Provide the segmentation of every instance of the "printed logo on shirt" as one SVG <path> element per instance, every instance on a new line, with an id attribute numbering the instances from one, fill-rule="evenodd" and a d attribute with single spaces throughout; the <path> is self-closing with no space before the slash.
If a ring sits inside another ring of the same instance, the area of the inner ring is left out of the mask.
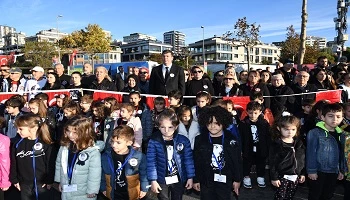
<path id="1" fill-rule="evenodd" d="M 33 157 L 33 151 L 29 151 L 25 152 L 24 150 L 21 151 L 16 154 L 16 158 L 17 157 L 23 158 L 26 157 L 30 156 L 28 157 Z M 41 152 L 35 154 L 34 157 L 40 157 L 45 155 L 45 153 L 42 148 Z"/>
<path id="2" fill-rule="evenodd" d="M 224 153 L 223 150 L 223 146 L 220 144 L 213 144 L 213 154 L 215 155 L 216 159 L 215 159 L 213 155 L 212 157 L 212 161 L 211 165 L 214 171 L 215 170 L 219 170 L 219 168 L 218 164 L 219 162 L 222 166 L 223 169 L 225 165 Z"/>
<path id="3" fill-rule="evenodd" d="M 124 170 L 119 170 L 116 175 L 116 184 L 118 184 L 121 189 L 122 187 L 126 186 L 126 184 L 124 180 L 122 179 L 121 178 L 123 171 Z M 122 167 L 122 164 L 119 160 L 118 163 L 118 169 Z"/>
<path id="4" fill-rule="evenodd" d="M 251 130 L 253 139 L 253 143 L 258 143 L 259 141 L 258 133 L 257 126 L 255 125 L 251 125 Z"/>

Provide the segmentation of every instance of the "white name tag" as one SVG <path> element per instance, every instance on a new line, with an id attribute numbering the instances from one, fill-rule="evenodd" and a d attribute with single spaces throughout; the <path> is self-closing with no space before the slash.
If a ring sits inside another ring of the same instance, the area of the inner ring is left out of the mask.
<path id="1" fill-rule="evenodd" d="M 214 174 L 214 181 L 217 182 L 226 183 L 226 175 Z"/>
<path id="2" fill-rule="evenodd" d="M 75 184 L 71 185 L 63 185 L 63 192 L 65 193 L 69 192 L 73 192 L 77 191 L 77 185 Z"/>
<path id="3" fill-rule="evenodd" d="M 284 175 L 283 179 L 284 178 L 287 179 L 287 180 L 295 182 L 297 180 L 298 176 L 299 175 Z"/>
<path id="4" fill-rule="evenodd" d="M 175 184 L 173 183 L 178 183 L 179 181 L 178 182 L 178 177 L 176 176 L 168 176 L 170 177 L 165 177 L 166 185 Z"/>
<path id="5" fill-rule="evenodd" d="M 256 146 L 253 146 L 253 152 L 256 152 Z"/>

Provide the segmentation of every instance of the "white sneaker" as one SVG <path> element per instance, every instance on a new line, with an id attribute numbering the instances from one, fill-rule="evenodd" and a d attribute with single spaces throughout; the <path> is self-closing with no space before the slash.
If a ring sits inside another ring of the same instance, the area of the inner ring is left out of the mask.
<path id="1" fill-rule="evenodd" d="M 243 181 L 243 186 L 248 189 L 251 189 L 252 188 L 251 179 L 249 177 L 245 177 Z"/>
<path id="2" fill-rule="evenodd" d="M 258 187 L 264 188 L 265 187 L 266 187 L 265 181 L 264 177 L 258 177 L 257 179 Z"/>

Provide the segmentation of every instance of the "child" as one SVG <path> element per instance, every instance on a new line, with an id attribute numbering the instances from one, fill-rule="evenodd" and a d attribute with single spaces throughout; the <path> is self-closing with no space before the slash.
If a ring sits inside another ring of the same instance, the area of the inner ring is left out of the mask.
<path id="1" fill-rule="evenodd" d="M 159 130 L 157 125 L 157 121 L 159 114 L 163 112 L 165 109 L 165 105 L 166 103 L 164 98 L 162 97 L 156 97 L 153 102 L 154 104 L 154 108 L 151 112 L 153 125 L 153 131 L 151 132 L 157 132 L 155 131 Z"/>
<path id="2" fill-rule="evenodd" d="M 191 112 L 191 108 L 185 105 L 181 105 L 178 111 L 178 116 L 180 121 L 179 126 L 178 133 L 187 137 L 190 140 L 191 146 L 192 151 L 194 147 L 195 137 L 200 134 L 199 126 L 198 122 L 194 121 L 193 122 L 193 117 Z"/>
<path id="3" fill-rule="evenodd" d="M 120 114 L 120 110 L 119 106 L 120 106 L 116 98 L 112 97 L 106 97 L 104 100 L 104 104 L 106 107 L 110 109 L 110 116 L 113 120 L 117 120 L 115 119 L 119 118 Z"/>
<path id="4" fill-rule="evenodd" d="M 230 132 L 226 130 L 232 122 L 232 115 L 225 109 L 219 106 L 207 107 L 203 109 L 200 115 L 199 122 L 200 126 L 207 127 L 207 132 L 203 132 L 195 138 L 194 153 L 196 176 L 195 183 L 193 187 L 195 190 L 200 191 L 200 199 L 205 200 L 211 200 L 215 199 L 222 200 L 226 200 L 231 199 L 231 194 L 232 188 L 238 196 L 239 192 L 240 182 L 242 178 L 242 174 L 241 157 L 238 142 L 233 137 Z"/>
<path id="5" fill-rule="evenodd" d="M 302 128 L 305 123 L 305 121 L 311 113 L 311 111 L 313 107 L 315 104 L 315 100 L 311 99 L 305 99 L 304 101 L 303 99 L 302 106 L 303 112 L 297 113 L 295 116 L 300 119 L 301 123 L 301 126 Z"/>
<path id="6" fill-rule="evenodd" d="M 10 169 L 10 139 L 2 134 L 0 134 L 0 182 L 0 200 L 4 200 L 4 191 L 7 191 L 11 185 L 11 182 L 9 181 Z M 2 129 L 6 124 L 4 117 L 0 117 L 0 129 Z"/>
<path id="7" fill-rule="evenodd" d="M 98 101 L 93 103 L 91 107 L 93 115 L 92 114 L 92 119 L 94 131 L 96 135 L 96 139 L 99 140 L 106 142 L 107 141 L 108 133 L 112 130 L 114 129 L 114 125 L 115 121 L 111 118 L 109 117 L 110 113 L 110 109 L 107 108 L 104 104 L 104 103 Z"/>
<path id="8" fill-rule="evenodd" d="M 133 115 L 134 111 L 134 107 L 132 104 L 126 103 L 122 103 L 120 109 L 120 118 L 119 118 L 115 121 L 114 128 L 115 128 L 121 125 L 127 125 L 133 129 L 134 130 L 135 140 L 133 144 L 134 149 L 139 150 L 141 150 L 142 140 L 143 135 L 142 134 L 142 127 L 141 122 L 139 117 L 134 117 Z M 113 133 L 109 133 L 108 136 L 110 137 L 112 134 Z M 107 140 L 108 141 L 109 141 L 109 137 Z"/>
<path id="9" fill-rule="evenodd" d="M 176 112 L 174 113 L 178 113 L 178 110 L 182 103 L 183 99 L 183 95 L 181 91 L 177 90 L 174 90 L 168 93 L 169 107 L 173 109 Z"/>
<path id="10" fill-rule="evenodd" d="M 345 158 L 347 162 L 347 168 L 348 170 L 345 175 L 346 175 L 346 179 L 344 183 L 344 200 L 350 199 L 350 171 L 349 173 L 350 165 L 350 122 L 350 103 L 345 103 L 344 106 L 345 113 L 344 114 L 344 118 L 340 125 L 339 126 L 343 131 L 344 129 L 345 139 L 345 148 L 344 150 Z"/>
<path id="11" fill-rule="evenodd" d="M 258 93 L 252 93 L 250 97 L 250 101 L 254 101 L 257 102 L 262 105 L 262 116 L 267 120 L 270 125 L 271 126 L 272 126 L 274 122 L 274 118 L 275 118 L 270 108 L 265 108 L 264 105 L 264 98 L 262 93 L 260 92 L 256 92 Z M 244 119 L 245 116 L 243 116 L 242 114 L 241 119 Z M 281 114 L 281 115 L 275 117 L 277 118 L 281 117 L 282 113 Z"/>
<path id="12" fill-rule="evenodd" d="M 79 105 L 76 101 L 70 100 L 72 101 L 70 101 L 63 107 L 64 115 L 67 119 L 69 119 L 75 116 L 80 114 L 81 110 L 81 109 Z"/>
<path id="13" fill-rule="evenodd" d="M 306 169 L 309 180 L 309 192 L 308 199 L 310 200 L 323 198 L 324 199 L 332 199 L 337 180 L 342 180 L 344 176 L 345 166 L 346 161 L 345 160 L 344 149 L 345 137 L 343 131 L 338 126 L 341 122 L 343 118 L 343 109 L 341 105 L 337 103 L 331 103 L 333 104 L 328 104 L 323 107 L 321 117 L 322 121 L 317 123 L 315 128 L 310 131 L 307 135 L 306 164 Z"/>
<path id="14" fill-rule="evenodd" d="M 350 123 L 350 103 L 345 103 L 343 104 L 344 110 L 344 117 L 342 121 L 339 126 L 341 129 L 348 133 L 350 133 L 350 125 L 349 127 Z"/>
<path id="15" fill-rule="evenodd" d="M 151 189 L 153 192 L 158 194 L 158 199 L 182 199 L 184 189 L 192 189 L 193 179 L 195 172 L 190 141 L 185 136 L 178 134 L 177 130 L 179 123 L 178 118 L 173 110 L 167 109 L 161 113 L 158 119 L 159 131 L 152 134 L 151 138 L 148 145 L 147 156 L 147 172 L 148 180 L 151 181 Z"/>
<path id="16" fill-rule="evenodd" d="M 93 98 L 92 95 L 86 94 L 85 94 L 81 97 L 80 101 L 80 105 L 82 110 L 82 115 L 86 117 L 92 117 L 92 115 L 91 106 L 93 102 Z"/>
<path id="17" fill-rule="evenodd" d="M 28 113 L 17 118 L 15 122 L 19 134 L 21 138 L 15 141 L 11 151 L 11 169 L 10 178 L 11 182 L 21 193 L 21 199 L 50 199 L 49 191 L 48 191 L 53 183 L 55 164 L 54 164 L 56 155 L 47 125 L 42 121 L 40 117 L 32 113 Z"/>
<path id="18" fill-rule="evenodd" d="M 244 179 L 242 184 L 246 188 L 252 188 L 251 180 L 249 176 L 250 174 L 253 163 L 255 163 L 256 167 L 257 177 L 258 186 L 262 188 L 266 187 L 265 180 L 265 162 L 268 155 L 268 147 L 270 143 L 270 127 L 268 122 L 261 116 L 262 110 L 262 106 L 260 103 L 252 101 L 247 104 L 247 111 L 248 115 L 239 125 L 239 132 L 242 143 L 243 170 Z"/>
<path id="19" fill-rule="evenodd" d="M 298 137 L 299 132 L 300 128 L 300 121 L 297 117 L 293 116 L 282 116 L 279 120 L 275 122 L 274 129 L 275 139 L 272 144 L 270 149 L 269 156 L 269 164 L 270 168 L 271 182 L 277 189 L 275 194 L 274 199 L 293 199 L 298 185 L 298 183 L 303 183 L 305 180 L 305 148 L 302 141 Z"/>
<path id="20" fill-rule="evenodd" d="M 145 155 L 140 152 L 134 150 L 132 146 L 134 139 L 134 134 L 133 129 L 125 125 L 120 125 L 114 129 L 110 142 L 113 150 L 107 150 L 102 156 L 102 177 L 100 190 L 109 199 L 115 200 L 124 199 L 136 200 L 144 197 L 148 191 L 147 187 L 148 183 L 146 167 L 147 167 Z"/>
<path id="21" fill-rule="evenodd" d="M 49 108 L 49 101 L 48 103 L 49 98 L 47 94 L 45 93 L 39 93 L 35 95 L 35 99 L 39 99 L 42 100 L 42 101 L 46 107 L 47 108 Z"/>
<path id="22" fill-rule="evenodd" d="M 152 121 L 151 111 L 147 105 L 141 102 L 141 95 L 139 92 L 135 91 L 134 92 L 130 92 L 129 96 L 129 100 L 132 105 L 134 106 L 135 110 L 134 116 L 139 118 L 141 120 L 142 130 L 142 142 L 146 142 L 145 143 L 142 147 L 143 150 L 145 150 L 147 146 L 146 146 L 151 135 L 153 130 Z"/>
<path id="23" fill-rule="evenodd" d="M 54 138 L 55 135 L 54 134 L 56 126 L 56 120 L 54 116 L 51 112 L 49 112 L 43 101 L 39 99 L 34 98 L 30 100 L 28 104 L 30 111 L 34 114 L 38 114 L 42 120 L 42 121 L 48 125 L 50 133 L 51 133 L 51 138 Z"/>
<path id="24" fill-rule="evenodd" d="M 22 115 L 21 110 L 24 106 L 24 105 L 19 99 L 15 98 L 9 98 L 5 103 L 6 110 L 8 115 L 5 115 L 5 117 L 7 124 L 7 128 L 5 131 L 5 135 L 9 137 L 11 139 L 16 137 L 17 135 L 17 129 L 15 126 L 15 122 L 18 117 Z"/>
<path id="25" fill-rule="evenodd" d="M 61 141 L 61 146 L 58 153 L 56 161 L 55 182 L 59 182 L 59 189 L 62 193 L 62 199 L 75 199 L 84 200 L 95 199 L 99 191 L 101 179 L 101 155 L 100 153 L 103 149 L 103 142 L 99 141 L 95 143 L 95 134 L 93 130 L 91 119 L 81 116 L 75 116 L 67 121 L 66 125 L 64 127 L 64 135 Z"/>
<path id="26" fill-rule="evenodd" d="M 196 105 L 191 108 L 193 117 L 193 120 L 198 122 L 199 113 L 202 108 L 206 106 L 210 105 L 211 101 L 211 96 L 208 92 L 202 91 L 200 92 L 198 92 L 196 96 Z"/>

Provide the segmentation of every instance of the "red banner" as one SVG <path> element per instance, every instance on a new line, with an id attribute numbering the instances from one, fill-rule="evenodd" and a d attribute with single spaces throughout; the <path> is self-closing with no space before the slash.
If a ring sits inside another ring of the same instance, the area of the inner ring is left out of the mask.
<path id="1" fill-rule="evenodd" d="M 331 90 L 333 91 L 328 91 L 320 92 L 316 93 L 316 101 L 323 100 L 329 100 L 331 103 L 340 102 L 341 96 L 341 90 Z M 245 96 L 241 96 L 237 97 L 223 97 L 224 100 L 230 99 L 229 100 L 233 101 L 234 105 L 235 105 L 235 109 L 240 110 L 245 110 L 246 106 L 249 102 L 249 97 Z M 102 100 L 107 97 L 112 97 L 116 98 L 119 103 L 122 103 L 122 94 L 116 92 L 114 93 L 99 91 L 95 91 L 93 95 L 93 99 L 96 100 Z M 48 103 L 49 101 L 49 105 L 55 105 L 56 99 L 55 100 L 55 95 L 66 94 L 64 95 L 69 95 L 69 91 L 67 90 L 58 90 L 56 91 L 45 91 L 46 95 L 47 93 L 49 97 Z M 142 95 L 146 97 L 146 103 L 152 110 L 154 107 L 153 102 L 155 97 L 157 96 L 154 95 Z M 0 93 L 0 103 L 4 103 L 7 99 L 14 95 L 14 93 L 10 94 L 2 93 Z M 168 98 L 164 97 L 166 101 L 166 106 L 169 106 Z"/>

